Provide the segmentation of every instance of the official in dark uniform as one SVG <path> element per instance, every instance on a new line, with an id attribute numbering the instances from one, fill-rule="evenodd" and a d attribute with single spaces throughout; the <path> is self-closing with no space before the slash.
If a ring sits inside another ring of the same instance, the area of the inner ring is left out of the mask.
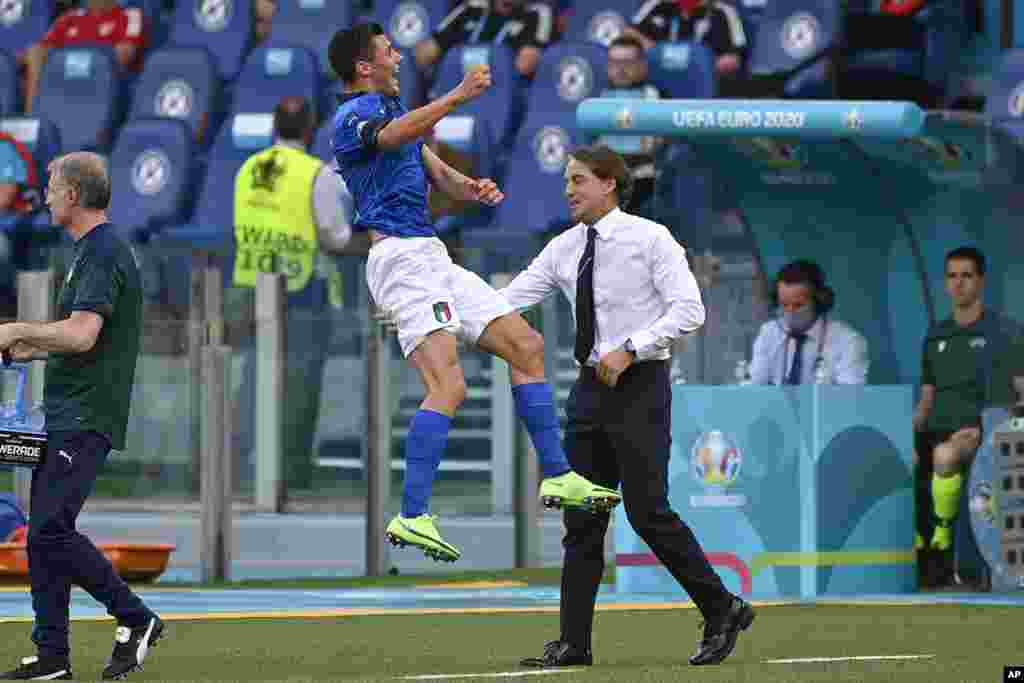
<path id="1" fill-rule="evenodd" d="M 1007 356 L 1021 335 L 1021 324 L 984 304 L 985 256 L 976 248 L 967 246 L 951 250 L 945 257 L 945 288 L 952 304 L 952 316 L 931 326 L 924 341 L 922 353 L 921 395 L 913 417 L 915 441 L 917 523 L 916 548 L 937 553 L 925 561 L 927 583 L 947 584 L 952 581 L 953 524 L 958 513 L 964 480 L 983 437 L 981 414 L 989 402 L 994 361 Z"/>
<path id="2" fill-rule="evenodd" d="M 502 292 L 515 309 L 528 308 L 560 289 L 573 305 L 577 331 L 574 354 L 581 368 L 567 404 L 566 452 L 573 468 L 603 486 L 616 489 L 621 483 L 624 506 L 631 525 L 695 602 L 705 619 L 703 635 L 691 665 L 719 664 L 733 651 L 739 632 L 749 627 L 755 616 L 750 605 L 729 592 L 711 567 L 693 532 L 669 506 L 667 477 L 671 438 L 671 396 L 668 352 L 673 341 L 703 325 L 705 313 L 696 281 L 688 266 L 685 252 L 663 225 L 621 211 L 618 206 L 629 199 L 630 175 L 623 158 L 605 146 L 583 147 L 572 154 L 566 168 L 566 192 L 576 225 L 552 240 L 524 272 L 520 273 Z M 547 645 L 541 657 L 525 659 L 523 665 L 545 667 L 592 664 L 591 637 L 596 596 L 604 567 L 604 540 L 611 516 L 567 509 L 561 596 L 561 635 Z"/>
<path id="3" fill-rule="evenodd" d="M 163 623 L 118 575 L 108 559 L 76 527 L 76 520 L 112 447 L 123 450 L 141 333 L 142 297 L 139 272 L 131 248 L 108 221 L 107 212 L 111 191 L 106 162 L 95 154 L 79 152 L 52 161 L 46 199 L 54 223 L 65 227 L 75 242 L 73 260 L 58 299 L 57 322 L 0 324 L 0 346 L 5 361 L 46 360 L 44 410 L 49 441 L 42 461 L 33 472 L 28 540 L 27 544 L 35 625 L 32 635 L 39 656 L 25 657 L 18 668 L 0 675 L 1 679 L 71 680 L 69 636 L 70 587 L 76 583 L 104 605 L 117 622 L 114 651 L 103 673 L 103 679 L 121 679 L 141 665 L 150 647 L 162 636 Z"/>

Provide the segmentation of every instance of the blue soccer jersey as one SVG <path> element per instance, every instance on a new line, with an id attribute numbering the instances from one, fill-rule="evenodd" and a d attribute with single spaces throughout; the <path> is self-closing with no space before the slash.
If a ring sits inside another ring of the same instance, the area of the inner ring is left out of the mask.
<path id="1" fill-rule="evenodd" d="M 422 141 L 406 143 L 394 151 L 378 149 L 376 143 L 377 133 L 390 121 L 401 116 L 406 110 L 399 99 L 376 93 L 351 93 L 343 96 L 333 120 L 332 147 L 340 172 L 355 202 L 356 215 L 353 224 L 355 230 L 373 229 L 388 235 L 402 237 L 431 237 L 436 235 L 428 206 L 428 183 L 422 158 Z"/>

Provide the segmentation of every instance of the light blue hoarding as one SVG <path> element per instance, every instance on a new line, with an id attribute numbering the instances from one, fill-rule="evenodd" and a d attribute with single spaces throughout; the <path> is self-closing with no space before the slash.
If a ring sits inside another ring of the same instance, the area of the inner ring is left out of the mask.
<path id="1" fill-rule="evenodd" d="M 679 385 L 673 389 L 673 447 L 669 474 L 671 506 L 692 527 L 730 591 L 762 597 L 811 597 L 828 594 L 903 593 L 915 590 L 911 412 L 913 390 L 908 386 L 843 387 L 810 385 L 795 387 L 699 386 Z M 679 593 L 680 589 L 629 525 L 622 506 L 616 519 L 617 587 L 624 592 Z"/>

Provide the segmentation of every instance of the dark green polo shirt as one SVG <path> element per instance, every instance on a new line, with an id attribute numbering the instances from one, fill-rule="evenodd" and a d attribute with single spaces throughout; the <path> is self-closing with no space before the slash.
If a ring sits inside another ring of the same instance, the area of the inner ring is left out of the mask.
<path id="1" fill-rule="evenodd" d="M 979 425 L 981 413 L 989 402 L 989 390 L 993 360 L 1005 354 L 1015 339 L 1020 336 L 1021 327 L 1019 323 L 995 311 L 986 309 L 980 319 L 968 326 L 960 326 L 952 317 L 932 325 L 924 342 L 921 379 L 922 385 L 934 385 L 936 390 L 935 401 L 925 429 L 932 431 L 956 430 L 966 426 Z"/>
<path id="2" fill-rule="evenodd" d="M 93 348 L 84 353 L 66 354 L 51 354 L 46 365 L 44 404 L 47 430 L 94 430 L 106 435 L 114 449 L 123 449 L 135 371 L 140 345 L 142 314 L 142 294 L 139 271 L 132 250 L 113 225 L 106 223 L 96 227 L 76 242 L 72 262 L 58 300 L 57 319 L 65 319 L 75 311 L 91 311 L 103 316 L 103 325 Z"/>

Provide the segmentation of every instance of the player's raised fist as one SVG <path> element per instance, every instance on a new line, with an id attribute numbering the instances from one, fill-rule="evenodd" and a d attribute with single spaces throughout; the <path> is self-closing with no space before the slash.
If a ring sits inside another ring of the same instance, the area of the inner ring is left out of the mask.
<path id="1" fill-rule="evenodd" d="M 469 68 L 466 72 L 462 82 L 456 89 L 460 102 L 467 102 L 474 99 L 479 96 L 488 88 L 492 85 L 492 80 L 489 66 L 482 64 L 478 64 Z"/>

